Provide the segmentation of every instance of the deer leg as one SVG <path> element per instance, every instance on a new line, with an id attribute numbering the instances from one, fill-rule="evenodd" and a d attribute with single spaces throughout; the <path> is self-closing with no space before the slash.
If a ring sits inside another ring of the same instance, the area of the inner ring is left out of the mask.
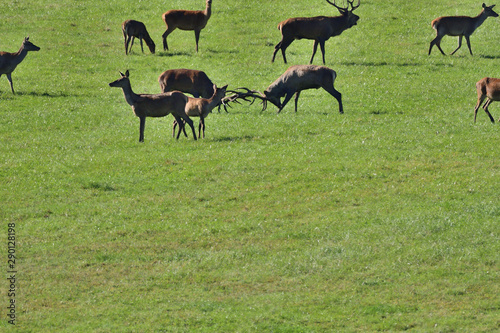
<path id="1" fill-rule="evenodd" d="M 339 92 L 332 86 L 333 87 L 324 88 L 327 92 L 331 94 L 334 98 L 336 98 L 339 104 L 339 113 L 343 114 L 343 106 L 342 102 L 341 93 Z"/>
<path id="2" fill-rule="evenodd" d="M 300 95 L 300 91 L 297 91 L 295 95 L 295 112 L 297 112 L 297 108 L 298 100 Z"/>
<path id="3" fill-rule="evenodd" d="M 178 124 L 178 122 L 176 118 L 173 123 L 172 133 L 172 137 L 175 137 L 175 130 Z M 179 130 L 181 127 L 181 125 L 179 125 Z"/>
<path id="4" fill-rule="evenodd" d="M 167 29 L 162 36 L 164 52 L 166 50 L 168 50 L 167 37 L 175 28 L 174 29 L 170 29 L 167 25 Z"/>
<path id="5" fill-rule="evenodd" d="M 476 121 L 477 113 L 479 108 L 483 102 L 486 96 L 484 95 L 480 95 L 478 98 L 478 100 L 476 106 L 474 110 L 474 124 Z"/>
<path id="6" fill-rule="evenodd" d="M 198 45 L 200 36 L 200 32 L 202 31 L 198 30 L 195 30 L 195 35 L 196 47 L 196 51 L 198 54 Z"/>
<path id="7" fill-rule="evenodd" d="M 195 130 L 193 123 L 193 122 L 186 114 L 180 116 L 184 121 L 186 123 L 191 127 L 193 134 L 194 140 L 197 140 L 197 138 Z M 178 139 L 180 135 L 180 130 L 177 136 L 177 140 Z"/>
<path id="8" fill-rule="evenodd" d="M 205 126 L 204 117 L 202 116 L 200 117 L 199 128 L 199 136 L 198 136 L 200 139 L 201 135 L 201 129 L 203 132 L 203 140 L 205 137 Z"/>
<path id="9" fill-rule="evenodd" d="M 467 44 L 468 47 L 470 52 L 471 56 L 473 55 L 471 48 L 470 40 L 470 36 L 465 36 Z"/>
<path id="10" fill-rule="evenodd" d="M 143 46 L 143 41 L 142 37 L 139 37 L 141 48 L 142 53 L 144 53 Z"/>
<path id="11" fill-rule="evenodd" d="M 429 51 L 429 56 L 431 53 L 432 48 L 435 44 L 436 45 L 442 54 L 445 55 L 444 51 L 441 48 L 440 43 L 443 36 L 441 36 L 438 34 L 435 39 L 431 41 Z"/>
<path id="12" fill-rule="evenodd" d="M 129 37 L 125 35 L 125 31 L 124 33 L 124 41 L 126 56 L 128 53 L 128 49 Z"/>
<path id="13" fill-rule="evenodd" d="M 325 41 L 321 41 L 320 44 L 320 46 L 322 54 L 323 65 L 325 65 Z"/>
<path id="14" fill-rule="evenodd" d="M 130 53 L 135 40 L 135 37 L 133 36 L 131 36 L 131 40 L 129 52 Z"/>
<path id="15" fill-rule="evenodd" d="M 487 101 L 483 107 L 484 111 L 486 112 L 490 119 L 493 124 L 495 122 L 494 119 L 488 110 L 489 105 L 491 104 L 493 100 L 488 98 L 488 100 Z"/>
<path id="16" fill-rule="evenodd" d="M 284 100 L 279 109 L 277 113 L 280 113 L 285 106 L 290 100 L 294 94 L 294 92 L 287 92 Z"/>
<path id="17" fill-rule="evenodd" d="M 313 60 L 314 57 L 317 50 L 318 45 L 318 41 L 316 40 L 315 39 L 313 46 L 313 51 L 312 56 L 309 63 L 312 64 Z"/>
<path id="18" fill-rule="evenodd" d="M 276 61 L 275 60 L 276 55 L 279 49 L 280 51 L 282 43 L 281 40 L 275 47 L 274 54 L 273 52 L 272 62 Z"/>
<path id="19" fill-rule="evenodd" d="M 140 118 L 140 135 L 139 142 L 144 142 L 144 136 L 145 122 L 146 118 L 147 117 L 143 116 L 141 117 Z"/>
<path id="20" fill-rule="evenodd" d="M 456 50 L 451 53 L 452 56 L 459 48 L 460 50 L 460 48 L 462 44 L 462 40 L 463 36 L 461 34 L 459 37 L 458 45 L 457 49 L 454 49 Z"/>
<path id="21" fill-rule="evenodd" d="M 7 74 L 6 73 L 8 80 L 10 84 L 11 89 L 13 94 L 15 94 L 14 90 L 13 85 L 11 74 L 12 73 L 8 73 Z"/>
<path id="22" fill-rule="evenodd" d="M 287 62 L 286 56 L 285 52 L 287 48 L 293 41 L 294 40 L 286 40 L 282 39 L 275 47 L 275 51 L 274 52 L 272 62 L 274 62 L 274 59 L 276 54 L 279 49 L 281 49 L 282 54 L 285 65 Z"/>

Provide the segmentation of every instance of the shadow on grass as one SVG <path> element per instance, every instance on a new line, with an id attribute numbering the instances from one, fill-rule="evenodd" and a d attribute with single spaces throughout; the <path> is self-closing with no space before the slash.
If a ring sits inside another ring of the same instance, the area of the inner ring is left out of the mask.
<path id="1" fill-rule="evenodd" d="M 43 97 L 58 98 L 77 97 L 82 96 L 80 95 L 74 94 L 70 94 L 63 92 L 52 93 L 31 91 L 32 92 L 16 92 L 15 96 L 28 96 Z"/>
<path id="2" fill-rule="evenodd" d="M 183 56 L 192 56 L 193 54 L 193 53 L 182 51 L 174 52 L 170 52 L 166 51 L 168 52 L 161 52 L 155 53 L 158 55 L 156 56 L 165 57 Z"/>
<path id="3" fill-rule="evenodd" d="M 256 138 L 254 136 L 246 135 L 244 136 L 227 136 L 223 137 L 213 138 L 212 141 L 219 142 L 226 142 L 243 141 L 252 140 Z"/>
<path id="4" fill-rule="evenodd" d="M 500 59 L 500 55 L 479 55 L 480 58 L 489 59 Z"/>

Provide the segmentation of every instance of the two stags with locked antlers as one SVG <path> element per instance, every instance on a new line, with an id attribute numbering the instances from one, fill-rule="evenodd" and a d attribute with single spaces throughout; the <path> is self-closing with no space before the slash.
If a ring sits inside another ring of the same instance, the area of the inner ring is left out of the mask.
<path id="1" fill-rule="evenodd" d="M 262 93 L 248 88 L 240 88 L 236 91 L 227 90 L 227 86 L 218 89 L 202 71 L 183 69 L 174 69 L 164 72 L 159 78 L 162 94 L 133 94 L 129 80 L 129 73 L 121 74 L 121 78 L 109 85 L 123 88 L 126 100 L 140 119 L 140 141 L 144 141 L 144 126 L 146 117 L 161 117 L 171 113 L 174 117 L 174 130 L 179 125 L 178 138 L 186 123 L 192 128 L 195 141 L 196 136 L 192 122 L 189 117 L 200 117 L 198 138 L 205 129 L 204 119 L 213 108 L 242 100 L 250 101 L 261 100 L 265 111 L 268 101 L 276 106 L 279 113 L 291 99 L 295 95 L 295 111 L 297 111 L 297 103 L 301 90 L 322 88 L 333 96 L 339 104 L 339 112 L 343 113 L 342 96 L 333 86 L 337 73 L 328 67 L 311 65 L 319 45 L 321 51 L 323 64 L 325 64 L 325 42 L 330 38 L 341 34 L 357 24 L 360 17 L 353 12 L 360 6 L 360 0 L 346 1 L 347 5 L 339 6 L 335 1 L 325 0 L 340 12 L 339 16 L 296 17 L 279 22 L 278 27 L 282 37 L 279 43 L 275 46 L 272 58 L 273 63 L 278 52 L 282 53 L 283 61 L 287 63 L 286 50 L 295 39 L 309 39 L 314 41 L 312 55 L 308 65 L 296 65 L 289 68 Z M 492 6 L 487 6 L 483 3 L 481 12 L 477 17 L 459 16 L 451 16 L 439 17 L 432 21 L 431 26 L 436 30 L 437 36 L 430 44 L 429 56 L 435 44 L 444 56 L 440 43 L 442 38 L 446 35 L 459 37 L 459 44 L 453 55 L 461 46 L 464 36 L 471 54 L 470 35 L 489 17 L 498 17 Z M 188 10 L 170 10 L 161 15 L 167 28 L 162 37 L 164 51 L 168 50 L 167 37 L 176 29 L 195 31 L 196 52 L 197 52 L 201 30 L 206 26 L 211 14 L 212 0 L 206 0 L 206 8 L 200 11 Z M 151 52 L 155 54 L 155 45 L 142 21 L 127 20 L 121 25 L 125 42 L 125 54 L 129 53 L 135 38 L 139 38 L 143 52 L 143 39 Z M 485 78 L 476 83 L 478 98 L 474 120 L 476 120 L 477 111 L 485 99 L 488 100 L 483 107 L 493 123 L 493 118 L 487 109 L 491 102 L 500 100 L 500 79 Z M 194 97 L 180 97 L 178 92 L 192 94 Z M 172 96 L 177 96 L 178 101 L 174 102 Z M 161 112 L 153 111 L 161 108 Z"/>

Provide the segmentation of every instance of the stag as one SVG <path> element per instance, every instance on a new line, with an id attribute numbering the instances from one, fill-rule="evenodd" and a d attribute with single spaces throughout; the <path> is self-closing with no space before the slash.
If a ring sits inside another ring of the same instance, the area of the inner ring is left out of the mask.
<path id="1" fill-rule="evenodd" d="M 113 82 L 109 83 L 109 87 L 117 87 L 122 88 L 126 101 L 132 108 L 135 114 L 140 120 L 140 133 L 139 142 L 144 142 L 144 133 L 146 117 L 164 117 L 171 113 L 182 128 L 185 121 L 190 126 L 193 132 L 194 139 L 197 140 L 196 135 L 192 120 L 185 114 L 185 106 L 189 98 L 180 92 L 173 92 L 158 94 L 135 94 L 132 90 L 129 78 L 129 71 L 127 70 L 125 74 L 121 73 L 121 78 Z M 180 138 L 178 134 L 177 139 Z"/>
<path id="2" fill-rule="evenodd" d="M 312 64 L 319 43 L 321 49 L 323 60 L 323 64 L 325 64 L 325 42 L 331 37 L 338 36 L 344 31 L 357 24 L 359 17 L 352 12 L 361 5 L 359 0 L 356 6 L 353 5 L 354 0 L 348 2 L 347 7 L 340 7 L 328 0 L 325 1 L 337 8 L 341 15 L 333 17 L 324 16 L 291 18 L 279 23 L 278 28 L 281 31 L 282 39 L 275 47 L 272 59 L 273 63 L 277 53 L 281 48 L 284 63 L 287 63 L 285 52 L 287 47 L 296 39 L 309 39 L 314 40 L 313 51 L 311 59 L 309 63 Z"/>
<path id="3" fill-rule="evenodd" d="M 208 115 L 216 106 L 220 105 L 222 99 L 225 97 L 226 93 L 227 85 L 221 88 L 216 87 L 216 85 L 213 85 L 214 92 L 210 99 L 202 98 L 194 98 L 188 97 L 188 101 L 185 108 L 185 112 L 187 116 L 192 117 L 200 117 L 199 127 L 199 131 L 198 138 L 205 137 L 205 119 Z M 174 121 L 173 128 L 173 136 L 175 133 L 175 129 L 177 125 L 177 121 Z M 186 130 L 182 129 L 185 135 L 186 135 L 185 131 Z M 182 130 L 179 128 L 179 132 Z"/>
<path id="4" fill-rule="evenodd" d="M 139 38 L 141 47 L 142 53 L 144 53 L 143 44 L 143 38 L 151 53 L 154 54 L 155 52 L 155 44 L 151 38 L 144 24 L 141 22 L 133 20 L 125 20 L 122 25 L 122 30 L 125 42 L 125 47 L 126 55 L 131 51 L 135 37 Z M 128 48 L 130 43 L 130 49 Z"/>
<path id="5" fill-rule="evenodd" d="M 488 17 L 496 17 L 500 16 L 492 10 L 495 5 L 487 6 L 483 3 L 481 12 L 477 17 L 461 16 L 447 16 L 434 19 L 431 23 L 432 28 L 436 30 L 437 35 L 434 40 L 431 41 L 429 51 L 429 56 L 434 45 L 436 45 L 442 54 L 445 55 L 440 45 L 441 39 L 446 35 L 459 37 L 458 46 L 451 54 L 452 56 L 462 46 L 462 38 L 465 37 L 470 54 L 473 55 L 471 50 L 470 37 L 477 28 L 483 24 Z"/>
<path id="6" fill-rule="evenodd" d="M 484 111 L 486 112 L 490 119 L 492 123 L 495 123 L 494 119 L 488 110 L 489 105 L 494 101 L 500 101 L 500 79 L 494 78 L 485 77 L 476 83 L 476 86 L 478 98 L 477 104 L 474 111 L 474 122 L 476 122 L 476 118 L 478 110 L 481 105 L 486 98 L 487 100 L 483 107 Z"/>
<path id="7" fill-rule="evenodd" d="M 0 77 L 4 74 L 6 74 L 13 94 L 15 94 L 13 86 L 11 74 L 15 69 L 24 59 L 29 51 L 38 51 L 41 49 L 29 41 L 29 37 L 25 37 L 23 41 L 21 46 L 18 52 L 13 53 L 5 52 L 0 52 Z"/>
<path id="8" fill-rule="evenodd" d="M 245 92 L 237 92 L 223 99 L 223 104 L 228 105 L 232 102 L 238 102 L 238 99 L 248 100 L 253 99 L 252 102 L 258 99 L 263 101 L 263 110 L 267 109 L 267 100 L 278 107 L 278 114 L 295 94 L 295 112 L 297 112 L 297 105 L 300 94 L 302 90 L 322 88 L 338 100 L 339 108 L 339 112 L 343 114 L 343 107 L 341 97 L 341 93 L 334 88 L 334 82 L 337 76 L 335 71 L 327 67 L 311 65 L 296 65 L 289 68 L 274 82 L 265 90 L 263 94 L 257 91 L 244 88 Z M 283 96 L 284 98 L 283 102 L 280 101 Z"/>
<path id="9" fill-rule="evenodd" d="M 168 50 L 167 36 L 176 29 L 185 30 L 194 30 L 196 43 L 196 52 L 198 52 L 198 44 L 201 30 L 205 27 L 211 15 L 211 6 L 212 0 L 206 0 L 206 6 L 205 10 L 201 11 L 179 10 L 170 10 L 161 15 L 167 27 L 167 29 L 162 36 L 164 50 Z"/>

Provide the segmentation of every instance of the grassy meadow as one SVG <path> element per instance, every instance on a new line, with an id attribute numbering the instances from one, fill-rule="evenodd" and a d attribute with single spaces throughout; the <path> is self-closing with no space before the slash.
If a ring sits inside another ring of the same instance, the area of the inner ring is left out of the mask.
<path id="1" fill-rule="evenodd" d="M 243 86 L 262 91 L 291 65 L 309 62 L 313 41 L 297 40 L 287 49 L 288 64 L 284 64 L 280 53 L 271 64 L 272 53 L 281 36 L 275 26 L 284 19 L 297 16 L 338 15 L 326 1 L 213 1 L 212 17 L 201 34 L 198 55 L 195 51 L 194 32 L 175 30 L 168 38 L 170 52 L 162 51 L 161 35 L 166 30 L 160 15 L 168 9 L 204 9 L 204 0 L 140 1 L 15 1 L 4 2 L 0 16 L 0 51 L 17 52 L 25 35 L 42 50 L 30 53 L 12 74 L 16 94 L 12 95 L 6 76 L 0 77 L 0 164 L 3 273 L 7 276 L 7 225 L 16 224 L 16 326 L 7 323 L 8 281 L 0 283 L 1 331 L 36 332 L 365 332 L 384 331 L 439 332 L 497 332 L 500 328 L 499 230 L 500 210 L 500 129 L 480 110 L 475 125 L 472 118 L 476 99 L 475 82 L 486 76 L 500 77 L 500 18 L 490 18 L 470 37 L 474 56 L 470 56 L 466 44 L 453 56 L 442 56 L 436 47 L 428 57 L 429 42 L 436 36 L 430 20 L 443 15 L 477 15 L 482 8 L 479 0 L 413 1 L 361 0 L 358 25 L 326 42 L 326 65 L 338 72 L 335 88 L 342 93 L 345 114 L 339 114 L 337 101 L 323 90 L 303 91 L 295 114 L 292 100 L 278 116 L 272 104 L 262 113 L 259 103 L 236 105 L 227 113 L 214 111 L 206 120 L 206 139 L 172 138 L 172 117 L 146 120 L 145 143 L 139 143 L 139 123 L 119 89 L 107 86 L 128 68 L 133 90 L 138 93 L 160 93 L 157 77 L 166 69 L 189 68 L 204 70 L 214 83 L 235 88 Z M 144 22 L 156 44 L 157 54 L 142 53 L 137 40 L 129 57 L 125 55 L 120 23 L 129 18 Z M 457 45 L 457 37 L 443 37 L 442 48 L 450 54 Z M 500 117 L 500 102 L 489 107 L 496 120 Z M 321 64 L 320 50 L 313 63 Z"/>

